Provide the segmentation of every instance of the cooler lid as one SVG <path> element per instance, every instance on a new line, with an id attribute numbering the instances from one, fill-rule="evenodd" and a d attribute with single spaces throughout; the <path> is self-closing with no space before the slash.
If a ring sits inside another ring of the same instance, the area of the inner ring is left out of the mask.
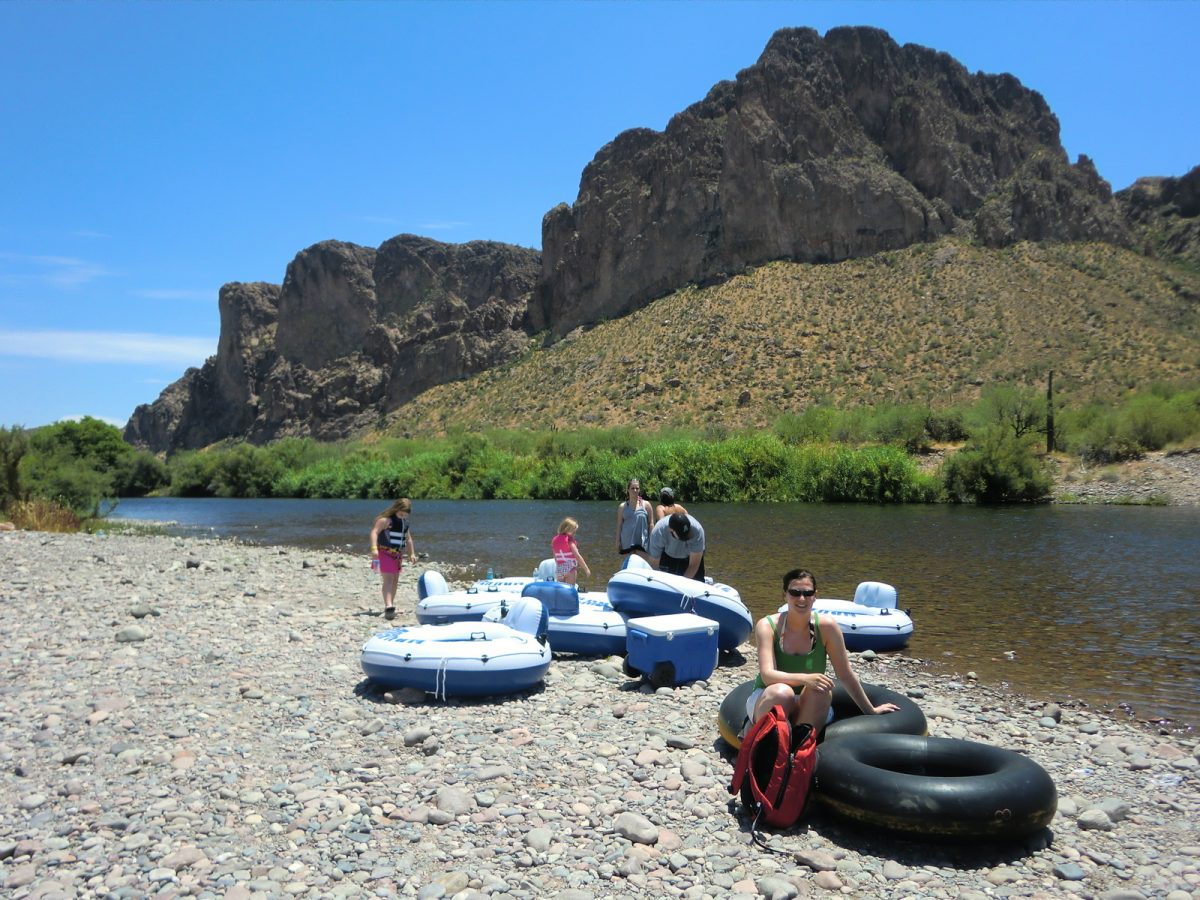
<path id="1" fill-rule="evenodd" d="M 719 627 L 719 622 L 691 613 L 680 613 L 628 619 L 627 626 L 651 635 L 671 637 L 675 635 L 704 632 L 715 633 Z"/>

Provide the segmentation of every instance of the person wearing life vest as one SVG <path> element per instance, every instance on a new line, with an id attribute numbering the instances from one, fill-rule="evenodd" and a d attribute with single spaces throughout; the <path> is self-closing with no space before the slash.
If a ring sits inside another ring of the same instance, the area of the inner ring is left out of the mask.
<path id="1" fill-rule="evenodd" d="M 797 567 L 783 576 L 785 612 L 760 619 L 755 628 L 759 665 L 756 687 L 747 700 L 747 714 L 752 722 L 778 704 L 794 724 L 808 723 L 819 732 L 832 718 L 833 680 L 825 673 L 827 660 L 850 696 L 864 714 L 885 714 L 899 709 L 894 703 L 872 705 L 850 663 L 841 629 L 832 617 L 822 617 L 812 609 L 816 596 L 816 578 L 808 571 Z"/>
<path id="2" fill-rule="evenodd" d="M 370 535 L 371 555 L 378 563 L 378 570 L 382 577 L 382 589 L 385 619 L 392 620 L 395 615 L 394 602 L 399 576 L 402 570 L 402 558 L 406 555 L 410 563 L 416 563 L 416 555 L 410 527 L 411 501 L 407 498 L 401 498 L 386 509 L 374 520 Z"/>

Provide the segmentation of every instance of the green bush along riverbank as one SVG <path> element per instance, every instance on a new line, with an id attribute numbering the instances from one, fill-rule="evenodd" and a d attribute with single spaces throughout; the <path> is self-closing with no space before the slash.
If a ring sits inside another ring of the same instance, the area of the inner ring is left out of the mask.
<path id="1" fill-rule="evenodd" d="M 1112 404 L 1095 400 L 1070 406 L 1030 389 L 1002 386 L 985 387 L 974 406 L 938 411 L 922 405 L 886 405 L 840 410 L 823 404 L 780 416 L 769 430 L 736 433 L 671 431 L 652 434 L 630 427 L 609 430 L 460 432 L 420 439 L 369 438 L 332 444 L 292 437 L 263 446 L 229 442 L 160 459 L 124 444 L 116 428 L 94 419 L 58 423 L 38 429 L 0 428 L 0 507 L 10 518 L 52 518 L 46 510 L 62 509 L 82 520 L 101 515 L 106 498 L 157 493 L 179 496 L 340 498 L 551 499 L 593 500 L 620 497 L 629 478 L 638 477 L 648 493 L 668 484 L 690 501 L 806 501 L 892 503 L 1039 501 L 1049 496 L 1053 480 L 1045 463 L 1047 446 L 1091 464 L 1113 462 L 1200 439 L 1200 388 L 1156 386 Z M 934 448 L 953 448 L 939 466 L 921 466 L 922 455 Z"/>

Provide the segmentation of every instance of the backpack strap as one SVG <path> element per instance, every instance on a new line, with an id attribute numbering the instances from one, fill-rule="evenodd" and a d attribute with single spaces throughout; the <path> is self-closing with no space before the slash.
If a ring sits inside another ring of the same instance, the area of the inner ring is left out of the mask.
<path id="1" fill-rule="evenodd" d="M 807 803 L 816 763 L 816 741 L 815 730 L 806 723 L 791 729 L 783 754 L 785 758 L 774 823 L 768 818 L 768 823 L 789 827 L 800 819 Z"/>

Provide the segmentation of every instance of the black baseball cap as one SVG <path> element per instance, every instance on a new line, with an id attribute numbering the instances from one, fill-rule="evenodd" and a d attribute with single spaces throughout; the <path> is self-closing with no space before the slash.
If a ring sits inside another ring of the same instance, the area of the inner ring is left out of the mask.
<path id="1" fill-rule="evenodd" d="M 676 512 L 669 517 L 668 524 L 669 529 L 681 540 L 685 540 L 689 537 L 691 529 L 690 521 L 687 514 Z"/>

